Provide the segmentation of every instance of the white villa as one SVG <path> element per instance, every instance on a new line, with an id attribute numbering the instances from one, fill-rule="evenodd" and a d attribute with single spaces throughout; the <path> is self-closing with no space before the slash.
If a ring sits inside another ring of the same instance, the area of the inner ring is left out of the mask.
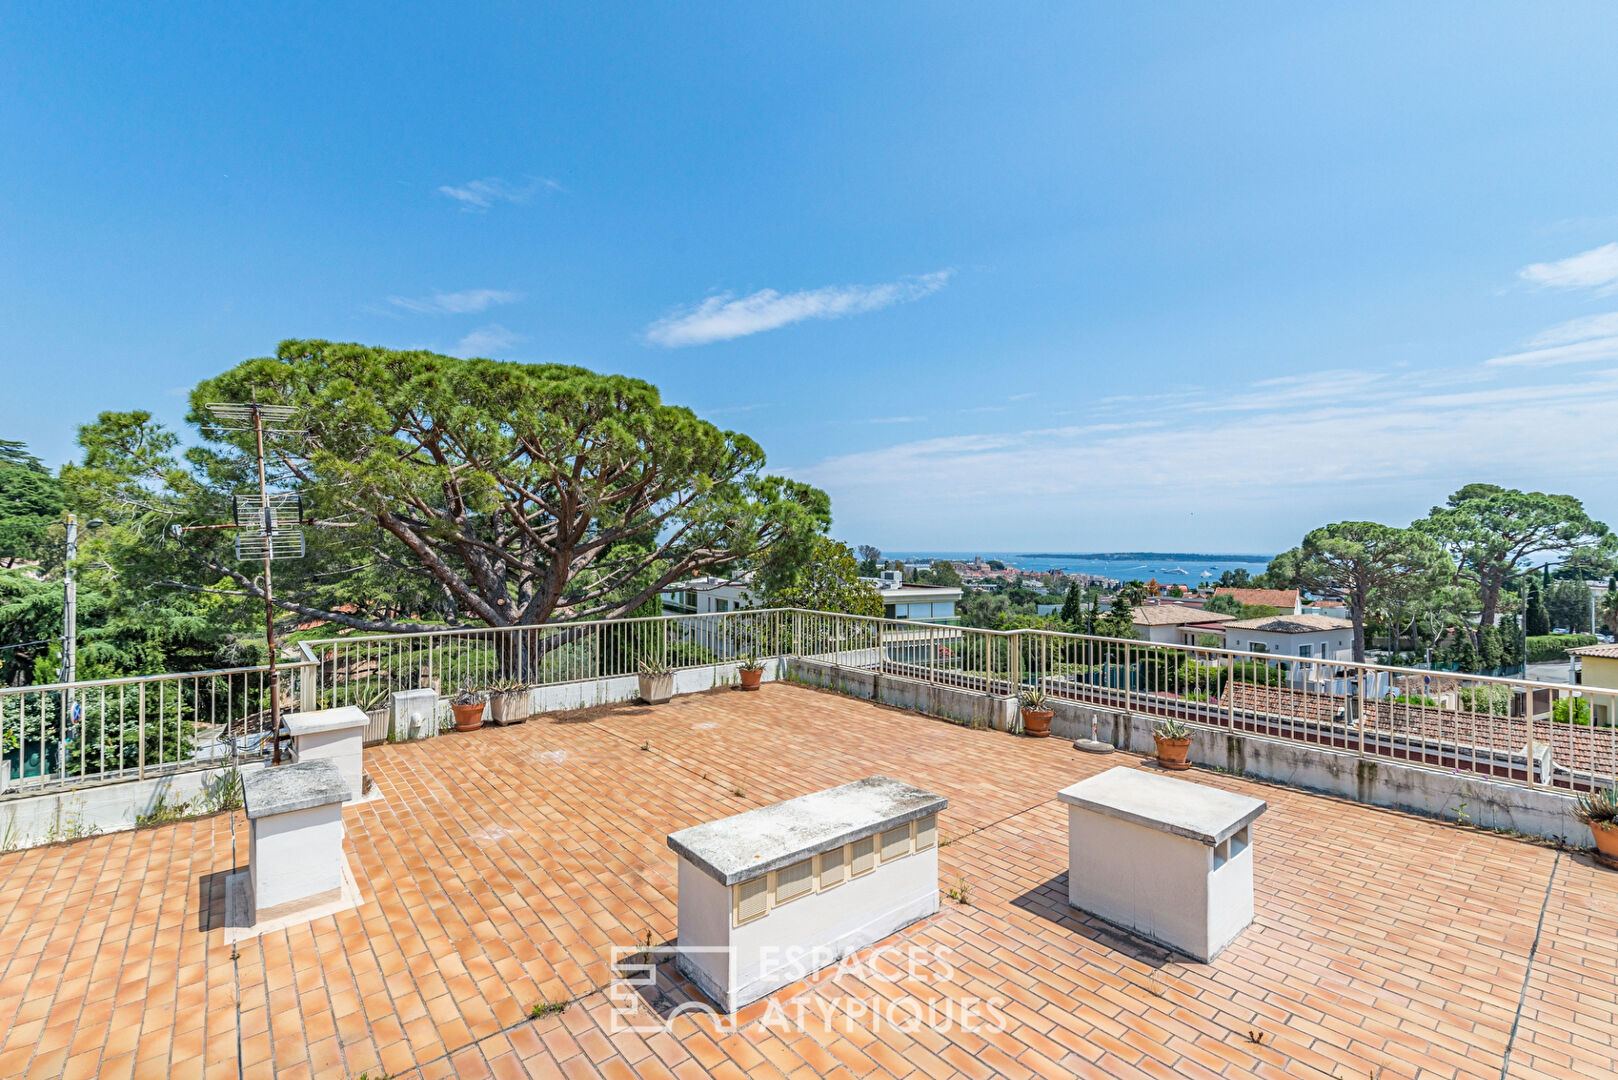
<path id="1" fill-rule="evenodd" d="M 1348 660 L 1352 658 L 1352 625 L 1348 620 L 1313 614 L 1290 615 L 1284 614 L 1262 618 L 1230 621 L 1223 624 L 1226 647 L 1235 650 L 1271 654 L 1305 659 Z"/>
<path id="2" fill-rule="evenodd" d="M 1136 636 L 1142 640 L 1167 644 L 1197 644 L 1200 636 L 1208 634 L 1220 635 L 1223 631 L 1223 625 L 1233 621 L 1236 617 L 1225 613 L 1206 611 L 1199 607 L 1169 603 L 1143 605 L 1134 609 L 1131 617 Z"/>
<path id="3" fill-rule="evenodd" d="M 956 625 L 959 620 L 957 606 L 963 595 L 961 587 L 906 583 L 899 571 L 883 571 L 880 578 L 863 579 L 881 592 L 885 618 Z M 761 606 L 761 599 L 753 592 L 751 573 L 735 578 L 703 577 L 672 585 L 662 592 L 663 613 L 673 615 L 703 614 L 739 610 Z"/>

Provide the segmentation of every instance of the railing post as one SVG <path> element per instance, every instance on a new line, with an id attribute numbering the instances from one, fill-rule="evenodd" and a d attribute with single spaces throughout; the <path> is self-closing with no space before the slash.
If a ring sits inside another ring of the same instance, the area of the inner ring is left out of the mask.
<path id="1" fill-rule="evenodd" d="M 1532 687 L 1528 687 L 1525 697 L 1526 704 L 1525 717 L 1527 724 L 1527 741 L 1526 745 L 1527 763 L 1527 783 L 1530 788 L 1538 787 L 1537 768 L 1537 758 L 1534 731 L 1534 695 Z M 1552 721 L 1554 726 L 1554 698 L 1551 702 Z"/>
<path id="2" fill-rule="evenodd" d="M 1368 676 L 1367 668 L 1361 667 L 1357 669 L 1358 677 L 1356 681 L 1357 690 L 1356 701 L 1356 724 L 1358 732 L 1358 756 L 1363 758 L 1365 754 L 1365 734 L 1366 704 L 1365 683 Z"/>
<path id="3" fill-rule="evenodd" d="M 138 779 L 145 779 L 145 757 L 146 753 L 145 740 L 146 696 L 147 683 L 141 681 L 138 685 L 138 718 L 137 729 L 138 751 Z"/>

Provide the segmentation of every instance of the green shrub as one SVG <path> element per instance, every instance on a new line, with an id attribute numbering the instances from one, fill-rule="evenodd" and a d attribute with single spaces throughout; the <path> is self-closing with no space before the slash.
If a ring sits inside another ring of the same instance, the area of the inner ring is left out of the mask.
<path id="1" fill-rule="evenodd" d="M 1285 677 L 1279 666 L 1251 660 L 1234 663 L 1231 667 L 1230 678 L 1237 682 L 1264 685 L 1280 685 L 1285 681 Z"/>
<path id="2" fill-rule="evenodd" d="M 1552 720 L 1558 723 L 1570 723 L 1581 726 L 1589 726 L 1591 722 L 1591 708 L 1589 702 L 1583 698 L 1562 697 L 1557 699 L 1552 705 Z"/>
<path id="3" fill-rule="evenodd" d="M 1458 706 L 1461 710 L 1500 716 L 1510 715 L 1513 693 L 1510 687 L 1499 684 L 1485 684 L 1474 687 L 1464 688 L 1457 691 Z"/>
<path id="4" fill-rule="evenodd" d="M 1565 635 L 1553 635 L 1531 636 L 1527 638 L 1528 661 L 1533 662 L 1549 662 L 1566 660 L 1568 649 L 1597 644 L 1598 639 L 1592 634 L 1567 634 Z"/>

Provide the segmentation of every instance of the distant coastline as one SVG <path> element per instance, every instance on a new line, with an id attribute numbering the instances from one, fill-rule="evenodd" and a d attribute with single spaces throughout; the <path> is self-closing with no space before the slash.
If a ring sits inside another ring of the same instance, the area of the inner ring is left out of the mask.
<path id="1" fill-rule="evenodd" d="M 1043 574 L 1055 571 L 1110 580 L 1139 580 L 1154 579 L 1160 584 L 1199 585 L 1215 581 L 1228 572 L 1241 571 L 1254 576 L 1263 572 L 1273 556 L 1254 554 L 1131 552 L 1072 553 L 1008 553 L 983 550 L 970 552 L 926 551 L 895 551 L 885 553 L 884 557 L 928 561 L 939 559 L 968 563 L 975 558 L 997 562 L 1024 573 Z"/>
<path id="2" fill-rule="evenodd" d="M 1038 552 L 1020 553 L 1019 557 L 1033 559 L 1060 559 L 1110 561 L 1159 560 L 1225 562 L 1269 562 L 1274 556 L 1265 554 L 1239 553 L 1201 553 L 1144 551 L 1140 552 L 1098 552 L 1080 553 Z"/>

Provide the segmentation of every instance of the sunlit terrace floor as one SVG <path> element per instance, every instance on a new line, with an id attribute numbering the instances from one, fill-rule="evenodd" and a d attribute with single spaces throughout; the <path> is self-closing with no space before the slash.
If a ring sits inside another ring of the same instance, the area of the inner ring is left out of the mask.
<path id="1" fill-rule="evenodd" d="M 366 752 L 384 798 L 346 810 L 349 857 L 365 900 L 363 907 L 232 947 L 224 942 L 217 882 L 246 859 L 246 820 L 238 814 L 0 856 L 0 1076 L 312 1076 L 836 1077 L 1062 1076 L 1611 1077 L 1618 993 L 1618 877 L 1577 854 L 1203 771 L 1189 777 L 1270 801 L 1256 831 L 1257 923 L 1211 966 L 1181 961 L 1066 907 L 1066 815 L 1054 792 L 1086 775 L 1139 758 L 1082 756 L 1063 741 L 1017 739 L 791 686 L 767 685 L 761 693 L 714 692 L 653 708 L 626 706 Z M 667 1034 L 610 1034 L 610 947 L 673 939 L 677 898 L 668 831 L 878 772 L 947 794 L 941 884 L 969 883 L 971 907 L 946 900 L 939 915 L 900 934 L 902 942 L 953 949 L 954 972 L 946 983 L 821 978 L 780 992 L 777 1003 L 809 1002 L 803 1031 L 750 1009 L 734 1034 L 686 1016 Z M 817 1002 L 1002 997 L 1005 1031 L 903 1031 L 865 1019 L 824 1025 Z M 539 1000 L 578 1000 L 561 1015 L 526 1018 Z"/>

